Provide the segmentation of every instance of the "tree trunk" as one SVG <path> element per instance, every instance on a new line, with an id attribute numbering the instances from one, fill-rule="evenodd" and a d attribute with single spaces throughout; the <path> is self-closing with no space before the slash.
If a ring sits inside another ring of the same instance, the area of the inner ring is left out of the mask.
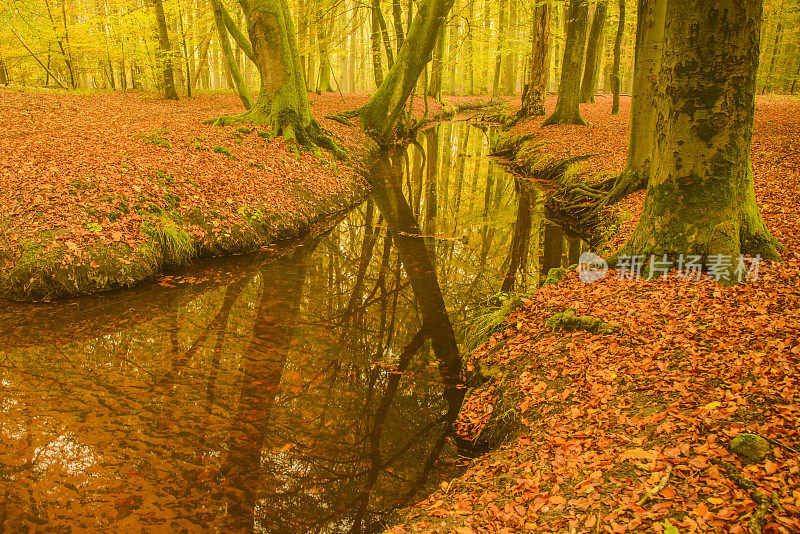
<path id="1" fill-rule="evenodd" d="M 557 106 L 554 113 L 544 122 L 543 126 L 558 124 L 570 124 L 587 125 L 588 123 L 581 117 L 579 105 L 581 94 L 581 77 L 584 60 L 587 28 L 588 22 L 588 0 L 570 0 L 567 29 L 567 36 L 565 46 Z"/>
<path id="2" fill-rule="evenodd" d="M 427 95 L 434 97 L 437 101 L 441 100 L 442 91 L 443 63 L 445 51 L 445 31 L 446 25 L 442 25 L 434 49 L 433 59 L 431 63 L 431 76 L 430 83 L 428 88 Z"/>
<path id="3" fill-rule="evenodd" d="M 295 29 L 286 0 L 242 0 L 255 62 L 261 78 L 260 94 L 251 109 L 242 115 L 207 121 L 220 125 L 248 122 L 270 127 L 272 137 L 282 135 L 286 143 L 297 151 L 296 143 L 307 146 L 316 151 L 318 146 L 331 150 L 336 157 L 343 159 L 347 157 L 323 130 L 312 116 L 301 63 Z"/>
<path id="4" fill-rule="evenodd" d="M 504 68 L 504 94 L 512 96 L 516 94 L 517 74 L 517 49 L 516 44 L 518 37 L 518 9 L 517 0 L 510 0 L 509 17 L 508 27 L 511 35 L 511 46 L 505 55 Z"/>
<path id="5" fill-rule="evenodd" d="M 226 61 L 237 93 L 244 106 L 248 110 L 252 108 L 253 104 L 249 94 L 248 88 L 232 50 L 228 36 L 228 32 L 224 20 L 220 0 L 211 0 L 212 9 L 219 39 L 218 39 Z"/>
<path id="6" fill-rule="evenodd" d="M 8 85 L 9 83 L 9 79 L 6 66 L 4 60 L 0 59 L 0 85 Z"/>
<path id="7" fill-rule="evenodd" d="M 607 0 L 603 0 L 597 4 L 589 37 L 582 84 L 581 88 L 582 102 L 587 103 L 591 103 L 595 102 L 596 85 L 602 52 L 602 40 L 608 6 Z"/>
<path id="8" fill-rule="evenodd" d="M 394 27 L 395 31 L 397 51 L 399 55 L 401 49 L 405 38 L 402 20 L 402 10 L 400 0 L 392 0 L 392 10 Z"/>
<path id="9" fill-rule="evenodd" d="M 664 41 L 667 0 L 639 0 L 634 67 L 634 80 L 629 131 L 629 144 L 626 168 L 623 174 L 628 174 L 625 187 L 628 191 L 637 189 L 647 185 L 652 170 L 651 161 L 654 155 L 656 132 L 658 98 L 660 90 L 657 79 L 661 70 L 664 56 Z M 615 196 L 625 195 L 626 191 L 618 191 Z"/>
<path id="10" fill-rule="evenodd" d="M 381 46 L 381 42 L 380 9 L 380 0 L 373 0 L 371 8 L 371 46 L 373 69 L 373 73 L 376 87 L 379 87 L 383 81 L 382 55 Z"/>
<path id="11" fill-rule="evenodd" d="M 423 0 L 415 17 L 403 47 L 393 67 L 387 74 L 383 82 L 366 105 L 357 111 L 365 131 L 377 139 L 384 141 L 389 138 L 400 117 L 406 102 L 414 88 L 420 75 L 430 59 L 434 45 L 454 0 Z"/>
<path id="12" fill-rule="evenodd" d="M 320 70 L 317 88 L 317 92 L 330 92 L 334 90 L 331 81 L 331 69 L 330 56 L 328 48 L 328 24 L 323 5 L 322 0 L 317 0 L 317 40 L 319 48 L 320 64 Z"/>
<path id="13" fill-rule="evenodd" d="M 620 75 L 621 53 L 621 47 L 625 29 L 626 9 L 626 0 L 619 0 L 619 21 L 615 39 L 614 50 L 614 57 L 613 68 L 611 78 L 612 91 L 613 95 L 612 115 L 619 114 L 621 83 Z"/>
<path id="14" fill-rule="evenodd" d="M 628 255 L 660 256 L 699 255 L 706 262 L 710 256 L 722 255 L 735 265 L 740 254 L 760 255 L 762 259 L 778 260 L 777 243 L 766 228 L 756 204 L 750 153 L 755 109 L 756 76 L 759 57 L 759 35 L 762 13 L 762 0 L 687 0 L 683 2 L 668 2 L 666 14 L 665 50 L 662 72 L 667 89 L 658 106 L 664 129 L 658 133 L 656 156 L 658 163 L 650 180 L 640 222 L 631 237 L 615 256 Z"/>
<path id="15" fill-rule="evenodd" d="M 173 73 L 172 56 L 173 58 L 172 48 L 167 30 L 166 20 L 162 0 L 153 0 L 155 10 L 162 64 L 162 79 L 165 99 L 174 100 L 178 99 Z"/>
<path id="16" fill-rule="evenodd" d="M 765 84 L 763 89 L 763 93 L 771 93 L 775 85 L 775 72 L 781 47 L 783 34 L 783 22 L 780 17 L 785 16 L 784 11 L 784 2 L 782 2 L 776 13 L 778 18 L 776 25 L 775 37 L 769 65 Z"/>
<path id="17" fill-rule="evenodd" d="M 499 7 L 498 38 L 494 74 L 492 86 L 492 96 L 498 95 L 500 88 L 501 71 L 503 64 L 503 59 L 506 52 L 507 32 L 508 32 L 506 20 L 506 8 L 509 0 L 500 0 Z"/>
<path id="18" fill-rule="evenodd" d="M 529 78 L 523 91 L 522 106 L 517 115 L 517 120 L 527 117 L 544 115 L 549 70 L 550 10 L 550 2 L 538 4 L 534 12 L 532 34 L 532 51 Z"/>

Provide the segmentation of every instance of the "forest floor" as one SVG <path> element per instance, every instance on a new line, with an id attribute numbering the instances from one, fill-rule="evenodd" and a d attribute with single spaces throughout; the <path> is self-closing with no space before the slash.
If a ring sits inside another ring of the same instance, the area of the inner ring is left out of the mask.
<path id="1" fill-rule="evenodd" d="M 613 270 L 599 282 L 584 285 L 573 270 L 560 282 L 528 295 L 493 337 L 469 357 L 468 370 L 478 365 L 500 372 L 468 396 L 456 427 L 462 438 L 473 439 L 492 429 L 517 429 L 512 440 L 471 462 L 466 471 L 411 508 L 405 509 L 390 532 L 505 533 L 525 531 L 579 533 L 665 532 L 669 534 L 694 532 L 751 533 L 750 519 L 762 503 L 767 509 L 760 526 L 766 534 L 800 533 L 800 190 L 800 102 L 760 98 L 758 103 L 753 154 L 757 200 L 769 228 L 785 247 L 782 263 L 762 262 L 757 280 L 727 288 L 714 282 L 619 280 Z M 605 98 L 582 108 L 590 127 L 564 126 L 539 129 L 541 118 L 517 126 L 513 133 L 537 132 L 551 155 L 598 154 L 583 167 L 591 173 L 621 171 L 625 162 L 629 102 L 624 100 L 621 115 L 610 116 L 611 99 Z M 620 328 L 608 334 L 554 331 L 545 322 L 569 308 Z M 771 440 L 766 460 L 747 466 L 727 449 L 732 438 L 741 433 L 755 433 Z M 614 208 L 624 221 L 610 245 L 621 244 L 634 228 L 642 209 L 644 191 L 627 198 Z M 746 479 L 754 483 L 761 497 L 746 488 Z"/>
<path id="2" fill-rule="evenodd" d="M 249 252 L 278 239 L 298 234 L 319 216 L 349 207 L 368 193 L 362 172 L 370 142 L 359 128 L 348 128 L 323 116 L 355 108 L 367 101 L 365 95 L 310 94 L 313 111 L 324 127 L 330 130 L 351 157 L 350 163 L 318 158 L 304 150 L 298 159 L 280 138 L 271 141 L 259 136 L 257 127 L 250 131 L 201 124 L 204 119 L 243 111 L 235 95 L 207 94 L 173 103 L 152 95 L 107 93 L 79 95 L 56 91 L 7 89 L 0 89 L 0 252 L 0 295 L 23 299 L 45 299 L 130 285 L 159 272 L 166 265 L 185 262 L 195 256 Z"/>

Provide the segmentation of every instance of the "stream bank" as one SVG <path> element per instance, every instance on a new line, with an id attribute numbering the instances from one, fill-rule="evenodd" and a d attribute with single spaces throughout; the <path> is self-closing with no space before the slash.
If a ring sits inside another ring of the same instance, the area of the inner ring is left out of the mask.
<path id="1" fill-rule="evenodd" d="M 796 453 L 800 446 L 798 427 L 800 395 L 797 310 L 796 279 L 800 271 L 798 157 L 787 163 L 770 146 L 792 144 L 799 134 L 798 104 L 763 101 L 758 103 L 753 154 L 757 198 L 769 228 L 787 248 L 783 263 L 763 263 L 759 279 L 731 288 L 712 282 L 620 280 L 612 270 L 599 282 L 585 285 L 572 270 L 559 271 L 558 282 L 524 295 L 482 346 L 471 353 L 464 367 L 477 378 L 456 423 L 459 442 L 477 442 L 482 455 L 470 462 L 464 474 L 444 483 L 426 499 L 393 515 L 391 534 L 555 532 L 565 533 L 626 532 L 748 532 L 751 518 L 763 500 L 729 474 L 739 473 L 772 500 L 761 525 L 776 533 L 800 532 L 800 467 Z M 557 143 L 561 150 L 551 154 L 564 159 L 583 153 L 601 154 L 584 165 L 603 172 L 624 167 L 629 102 L 623 101 L 621 116 L 608 118 L 610 100 L 581 107 L 592 126 L 538 130 L 539 119 L 520 124 L 511 132 L 518 136 L 539 132 L 531 148 Z M 625 241 L 640 216 L 644 191 L 628 197 L 614 207 L 620 221 L 605 246 L 611 251 Z M 752 433 L 769 439 L 768 457 L 751 465 L 730 452 L 733 437 Z M 592 317 L 609 326 L 596 331 L 564 329 L 564 317 Z"/>
<path id="2" fill-rule="evenodd" d="M 78 95 L 55 91 L 1 88 L 0 113 L 3 117 L 4 135 L 0 140 L 0 219 L 0 298 L 24 301 L 42 301 L 127 287 L 203 257 L 249 253 L 275 242 L 305 234 L 317 220 L 349 209 L 364 200 L 370 191 L 362 173 L 373 143 L 361 132 L 321 118 L 350 156 L 349 162 L 336 161 L 328 152 L 320 159 L 306 151 L 296 156 L 280 139 L 270 140 L 248 127 L 216 127 L 202 124 L 203 119 L 235 111 L 240 104 L 230 95 L 204 95 L 174 103 L 139 93 Z M 358 106 L 361 96 L 340 102 L 338 95 L 311 95 L 315 113 L 320 117 L 344 106 Z"/>

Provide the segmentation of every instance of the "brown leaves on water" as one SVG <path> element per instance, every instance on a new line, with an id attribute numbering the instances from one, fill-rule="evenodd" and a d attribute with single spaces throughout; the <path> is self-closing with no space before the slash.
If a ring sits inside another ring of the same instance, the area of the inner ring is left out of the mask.
<path id="1" fill-rule="evenodd" d="M 481 432 L 490 417 L 484 405 L 504 396 L 515 399 L 517 416 L 527 430 L 526 435 L 477 460 L 463 475 L 407 513 L 405 523 L 390 532 L 572 532 L 576 533 L 681 532 L 747 533 L 758 503 L 714 462 L 720 459 L 733 464 L 765 494 L 775 497 L 762 525 L 766 534 L 800 533 L 800 375 L 800 155 L 788 155 L 800 145 L 800 103 L 759 101 L 753 154 L 757 199 L 769 229 L 787 247 L 782 263 L 763 263 L 758 281 L 725 289 L 712 281 L 622 281 L 611 271 L 605 280 L 586 286 L 572 272 L 559 284 L 541 289 L 507 320 L 508 327 L 471 356 L 486 366 L 504 369 L 504 387 L 497 379 L 482 386 L 466 401 L 457 431 L 466 439 Z M 580 130 L 583 138 L 578 141 L 574 127 L 541 130 L 556 144 L 568 143 L 577 154 L 623 135 L 625 124 L 596 126 L 609 104 L 604 101 L 583 107 L 593 126 Z M 544 325 L 547 318 L 568 308 L 620 326 L 622 331 L 609 335 L 552 332 Z M 771 452 L 764 462 L 746 466 L 727 449 L 730 439 L 746 431 L 771 439 Z M 616 208 L 633 214 L 616 241 L 623 242 L 636 222 L 644 195 L 635 195 Z M 608 169 L 617 168 L 625 153 L 607 159 Z"/>

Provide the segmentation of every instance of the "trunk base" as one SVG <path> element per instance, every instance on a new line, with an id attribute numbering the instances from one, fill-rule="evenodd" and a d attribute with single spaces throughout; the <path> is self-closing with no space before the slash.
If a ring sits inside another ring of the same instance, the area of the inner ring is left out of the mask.
<path id="1" fill-rule="evenodd" d="M 271 139 L 282 136 L 287 145 L 299 156 L 299 147 L 304 147 L 310 150 L 319 157 L 323 156 L 319 148 L 329 150 L 335 158 L 344 162 L 349 159 L 347 155 L 332 137 L 313 117 L 308 125 L 303 125 L 297 113 L 289 108 L 267 111 L 258 106 L 254 107 L 242 114 L 233 116 L 224 116 L 204 121 L 205 124 L 212 124 L 216 126 L 227 126 L 245 123 L 269 127 L 268 132 L 258 132 L 262 136 Z"/>

